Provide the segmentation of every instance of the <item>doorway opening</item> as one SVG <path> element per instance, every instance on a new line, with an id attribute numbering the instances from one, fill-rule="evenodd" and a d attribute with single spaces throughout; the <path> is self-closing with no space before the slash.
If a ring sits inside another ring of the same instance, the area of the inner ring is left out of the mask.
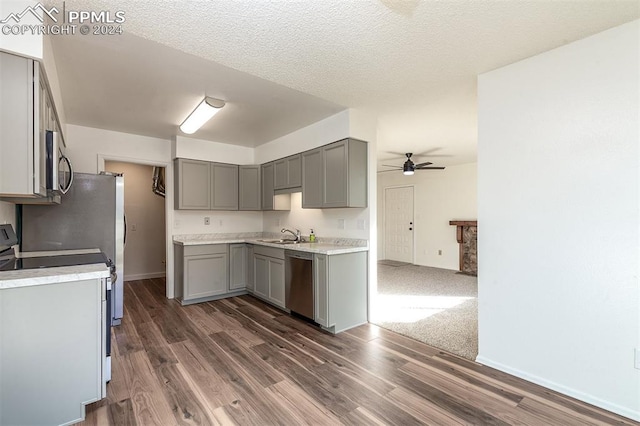
<path id="1" fill-rule="evenodd" d="M 126 235 L 124 253 L 124 271 L 119 271 L 123 274 L 124 282 L 148 279 L 161 281 L 165 286 L 166 268 L 166 227 L 164 187 L 164 178 L 165 168 L 150 165 L 128 162 L 105 160 L 105 171 L 122 174 L 124 176 L 125 222 Z"/>

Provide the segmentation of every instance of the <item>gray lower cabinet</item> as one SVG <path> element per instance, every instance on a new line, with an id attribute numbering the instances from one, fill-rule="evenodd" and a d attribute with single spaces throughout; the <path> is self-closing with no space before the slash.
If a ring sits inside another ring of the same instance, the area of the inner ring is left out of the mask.
<path id="1" fill-rule="evenodd" d="M 324 328 L 334 333 L 340 332 L 357 326 L 367 322 L 367 252 L 359 252 L 335 255 L 329 255 L 315 254 L 313 262 L 314 274 L 314 320 Z"/>
<path id="2" fill-rule="evenodd" d="M 262 210 L 268 211 L 274 209 L 274 163 L 273 162 L 269 163 L 261 165 L 262 193 Z"/>
<path id="3" fill-rule="evenodd" d="M 84 405 L 106 397 L 103 370 L 106 354 L 106 339 L 104 326 L 106 318 L 106 282 L 103 278 L 6 289 L 0 290 L 0 369 L 2 376 L 0 383 L 0 425 L 55 425 L 76 423 L 84 417 Z"/>
<path id="4" fill-rule="evenodd" d="M 258 211 L 262 209 L 261 196 L 262 187 L 261 184 L 261 165 L 245 165 L 243 166 L 239 166 L 239 210 L 256 210 Z"/>
<path id="5" fill-rule="evenodd" d="M 247 250 L 247 290 L 252 293 L 256 290 L 254 288 L 255 284 L 255 280 L 254 263 L 253 257 L 254 259 L 254 246 L 251 244 L 246 244 Z"/>
<path id="6" fill-rule="evenodd" d="M 302 153 L 302 178 L 303 208 L 328 208 L 367 207 L 367 143 L 354 139 L 344 139 L 307 152 Z"/>
<path id="7" fill-rule="evenodd" d="M 238 165 L 215 163 L 204 161 L 179 158 L 174 160 L 174 208 L 178 210 L 238 210 Z"/>
<path id="8" fill-rule="evenodd" d="M 254 295 L 263 299 L 281 308 L 285 308 L 285 289 L 284 250 L 269 247 L 259 246 L 254 246 L 253 262 L 254 268 Z"/>
<path id="9" fill-rule="evenodd" d="M 183 304 L 195 303 L 207 300 L 211 300 L 226 296 L 229 292 L 229 244 L 217 244 L 190 246 L 175 244 L 174 249 L 175 279 L 175 289 L 176 297 L 180 299 Z"/>
<path id="10" fill-rule="evenodd" d="M 230 260 L 229 277 L 229 283 L 228 290 L 231 291 L 246 290 L 248 279 L 248 259 L 247 261 L 248 249 L 247 244 L 240 243 L 238 244 L 230 244 L 229 247 Z"/>

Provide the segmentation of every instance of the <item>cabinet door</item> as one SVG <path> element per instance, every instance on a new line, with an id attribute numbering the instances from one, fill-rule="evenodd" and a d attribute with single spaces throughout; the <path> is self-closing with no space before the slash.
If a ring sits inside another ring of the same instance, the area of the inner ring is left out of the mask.
<path id="1" fill-rule="evenodd" d="M 230 250 L 230 259 L 229 282 L 229 291 L 242 290 L 246 288 L 247 278 L 247 246 L 244 244 L 232 244 L 229 246 Z"/>
<path id="2" fill-rule="evenodd" d="M 329 327 L 329 306 L 328 267 L 327 256 L 315 254 L 314 257 L 313 267 L 314 271 L 314 302 L 315 322 L 326 327 Z"/>
<path id="3" fill-rule="evenodd" d="M 259 165 L 239 166 L 239 210 L 261 210 L 261 171 Z"/>
<path id="4" fill-rule="evenodd" d="M 262 210 L 274 210 L 274 163 L 268 163 L 261 166 L 262 176 Z"/>
<path id="5" fill-rule="evenodd" d="M 295 187 L 300 187 L 302 184 L 302 170 L 301 155 L 297 154 L 286 158 L 287 163 L 288 177 L 288 187 L 292 188 Z"/>
<path id="6" fill-rule="evenodd" d="M 322 148 L 313 150 L 302 153 L 301 157 L 302 163 L 302 208 L 322 208 Z"/>
<path id="7" fill-rule="evenodd" d="M 268 299 L 273 303 L 283 308 L 285 307 L 285 275 L 284 260 L 272 258 L 268 258 L 269 264 L 269 295 Z"/>
<path id="8" fill-rule="evenodd" d="M 210 163 L 203 161 L 183 159 L 177 159 L 174 161 L 175 173 L 175 209 L 182 210 L 209 210 L 210 206 L 211 188 L 211 170 Z"/>
<path id="9" fill-rule="evenodd" d="M 216 254 L 185 256 L 184 267 L 184 294 L 183 299 L 186 300 L 218 295 L 226 293 L 228 284 L 228 271 L 229 261 L 227 253 L 220 253 Z"/>
<path id="10" fill-rule="evenodd" d="M 247 280 L 246 278 L 247 286 L 247 290 L 254 293 L 255 285 L 254 262 L 253 257 L 254 259 L 254 246 L 251 244 L 247 244 Z"/>
<path id="11" fill-rule="evenodd" d="M 322 203 L 323 207 L 348 207 L 348 141 L 345 140 L 327 145 L 323 149 L 322 173 L 324 186 Z"/>
<path id="12" fill-rule="evenodd" d="M 269 285 L 269 261 L 267 257 L 260 255 L 254 254 L 253 258 L 254 268 L 254 290 L 255 294 L 265 299 L 268 299 Z"/>
<path id="13" fill-rule="evenodd" d="M 229 164 L 211 163 L 211 177 L 212 181 L 211 186 L 211 210 L 238 210 L 238 166 Z"/>
<path id="14" fill-rule="evenodd" d="M 284 189 L 289 187 L 288 166 L 286 159 L 282 159 L 274 162 L 274 189 Z"/>

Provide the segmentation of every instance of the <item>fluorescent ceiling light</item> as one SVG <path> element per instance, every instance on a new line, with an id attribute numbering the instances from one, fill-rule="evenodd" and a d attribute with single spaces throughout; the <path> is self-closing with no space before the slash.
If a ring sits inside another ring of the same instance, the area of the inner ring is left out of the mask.
<path id="1" fill-rule="evenodd" d="M 181 131 L 187 134 L 192 134 L 195 132 L 218 112 L 225 105 L 224 101 L 209 97 L 205 97 L 201 103 L 196 108 L 184 121 L 180 126 Z"/>

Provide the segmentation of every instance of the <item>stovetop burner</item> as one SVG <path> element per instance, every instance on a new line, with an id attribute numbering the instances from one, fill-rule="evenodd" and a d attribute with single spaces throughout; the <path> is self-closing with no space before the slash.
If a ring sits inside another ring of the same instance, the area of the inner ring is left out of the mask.
<path id="1" fill-rule="evenodd" d="M 103 263 L 113 269 L 112 263 L 103 252 L 97 253 L 77 254 L 52 256 L 32 257 L 7 259 L 7 261 L 0 266 L 0 271 L 47 268 Z"/>

